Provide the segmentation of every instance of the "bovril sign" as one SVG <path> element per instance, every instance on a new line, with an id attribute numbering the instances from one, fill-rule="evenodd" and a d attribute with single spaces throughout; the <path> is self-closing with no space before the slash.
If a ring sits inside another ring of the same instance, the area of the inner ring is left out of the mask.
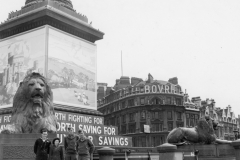
<path id="1" fill-rule="evenodd" d="M 131 147 L 132 145 L 132 138 L 130 137 L 126 137 L 118 136 L 118 128 L 113 126 L 104 126 L 104 121 L 103 117 L 88 115 L 79 114 L 75 113 L 61 112 L 57 111 L 56 113 L 55 111 L 55 116 L 58 122 L 57 136 L 60 138 L 61 142 L 63 142 L 63 138 L 68 134 L 67 129 L 70 125 L 73 128 L 76 135 L 79 129 L 83 129 L 87 137 L 92 140 L 95 146 L 114 146 Z M 5 125 L 10 124 L 11 119 L 11 115 L 9 114 L 7 115 L 0 115 L 0 129 L 2 130 L 7 126 Z"/>

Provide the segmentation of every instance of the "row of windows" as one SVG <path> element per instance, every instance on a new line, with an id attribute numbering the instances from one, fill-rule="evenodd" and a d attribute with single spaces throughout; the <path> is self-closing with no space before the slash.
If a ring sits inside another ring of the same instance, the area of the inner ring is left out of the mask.
<path id="1" fill-rule="evenodd" d="M 150 101 L 145 99 L 145 97 L 141 97 L 139 102 L 138 103 L 137 99 L 128 99 L 130 100 L 114 103 L 110 106 L 105 109 L 102 109 L 100 110 L 104 115 L 109 114 L 116 111 L 127 108 L 128 107 L 143 105 L 147 104 L 148 105 L 155 105 L 159 104 L 162 105 L 167 104 L 182 105 L 182 100 L 179 98 L 174 99 L 170 97 L 166 97 L 166 101 L 159 98 L 155 98 Z"/>
<path id="2" fill-rule="evenodd" d="M 124 134 L 135 133 L 140 132 L 144 132 L 144 128 L 145 122 L 141 122 L 143 123 L 140 123 L 140 128 L 136 128 L 136 123 L 129 124 L 128 127 L 128 131 L 127 129 L 127 125 L 121 125 L 121 129 L 119 125 L 118 126 L 119 133 Z M 150 131 L 151 133 L 155 132 L 159 132 L 164 131 L 163 124 L 164 123 L 152 123 L 150 126 Z M 167 130 L 170 131 L 173 129 L 173 122 L 169 121 L 168 123 L 167 121 Z M 183 122 L 176 122 L 176 126 L 179 127 L 183 127 Z"/>
<path id="3" fill-rule="evenodd" d="M 197 125 L 199 119 L 199 115 L 195 114 L 186 114 L 186 126 L 189 127 L 193 127 Z"/>
<path id="4" fill-rule="evenodd" d="M 150 144 L 151 145 L 147 146 L 147 141 L 146 136 L 133 137 L 132 139 L 133 145 L 133 147 L 155 147 L 165 143 L 165 139 L 164 136 L 160 136 L 154 135 L 150 137 L 151 141 L 150 139 L 151 142 L 149 142 Z"/>
<path id="5" fill-rule="evenodd" d="M 121 116 L 119 116 L 115 118 L 114 117 L 109 119 L 110 120 L 106 119 L 105 120 L 105 125 L 119 125 L 120 123 L 120 118 L 122 123 L 126 123 L 127 121 L 127 116 L 129 116 L 129 122 L 136 122 L 137 120 L 137 114 L 136 112 L 132 112 L 134 113 L 125 114 L 120 117 Z M 163 120 L 163 116 L 164 112 L 162 111 L 153 111 L 149 113 L 150 117 L 148 117 L 152 120 L 157 120 L 155 119 Z M 145 111 L 141 111 L 140 114 L 140 120 L 142 120 L 146 119 L 147 116 L 147 112 Z M 167 119 L 169 120 L 173 120 L 173 112 L 171 111 L 167 111 Z M 180 112 L 174 112 L 176 113 L 176 117 L 178 121 L 181 121 L 182 119 L 182 113 Z"/>
<path id="6" fill-rule="evenodd" d="M 145 93 L 145 91 L 144 87 L 140 87 L 136 86 L 138 87 L 133 87 L 120 90 L 122 91 L 116 92 L 114 94 L 110 95 L 104 99 L 100 100 L 99 101 L 99 105 L 105 104 L 110 102 L 114 100 L 116 100 L 120 98 L 128 96 L 133 94 L 144 93 Z M 181 89 L 180 87 L 176 87 L 174 93 L 179 94 L 181 93 Z M 164 89 L 163 92 L 164 94 Z M 167 91 L 166 93 L 168 93 Z M 169 93 L 171 93 L 170 91 Z M 170 87 L 171 89 L 171 86 Z"/>

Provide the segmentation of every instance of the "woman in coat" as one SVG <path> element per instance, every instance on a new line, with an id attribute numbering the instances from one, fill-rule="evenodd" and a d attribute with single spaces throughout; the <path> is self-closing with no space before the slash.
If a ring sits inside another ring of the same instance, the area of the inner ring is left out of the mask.
<path id="1" fill-rule="evenodd" d="M 59 138 L 55 138 L 54 140 L 53 138 L 51 149 L 50 147 L 49 160 L 64 160 L 63 147 L 59 145 L 60 141 L 60 140 Z"/>

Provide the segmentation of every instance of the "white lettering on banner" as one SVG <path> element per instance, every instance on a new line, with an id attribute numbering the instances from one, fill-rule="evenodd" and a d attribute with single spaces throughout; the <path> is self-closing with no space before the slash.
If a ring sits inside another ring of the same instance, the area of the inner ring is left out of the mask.
<path id="1" fill-rule="evenodd" d="M 102 118 L 100 118 L 94 117 L 94 124 L 99 124 L 103 125 L 103 121 Z"/>
<path id="2" fill-rule="evenodd" d="M 116 135 L 115 130 L 115 128 L 108 127 L 104 127 L 104 134 L 112 135 Z"/>
<path id="3" fill-rule="evenodd" d="M 82 123 L 92 123 L 92 117 L 83 116 L 79 115 L 73 115 L 69 114 L 68 117 L 68 121 L 70 121 Z"/>
<path id="4" fill-rule="evenodd" d="M 58 126 L 57 131 L 61 131 L 64 132 L 62 131 L 66 132 L 68 127 L 69 127 L 69 126 L 73 128 L 74 132 L 76 132 L 75 125 L 74 123 L 67 123 L 61 122 L 57 122 Z"/>
<path id="5" fill-rule="evenodd" d="M 105 137 L 99 136 L 99 143 L 100 147 L 101 145 L 105 145 L 112 146 L 110 145 L 115 146 L 128 146 L 128 138 L 118 137 Z"/>
<path id="6" fill-rule="evenodd" d="M 84 130 L 85 133 L 96 134 L 102 134 L 101 126 L 96 126 L 88 125 L 84 125 L 80 124 L 79 126 L 79 130 L 80 129 Z"/>
<path id="7" fill-rule="evenodd" d="M 2 116 L 0 116 L 0 123 L 2 123 Z"/>
<path id="8" fill-rule="evenodd" d="M 7 116 L 4 116 L 3 123 L 9 123 L 11 120 L 11 115 Z"/>
<path id="9" fill-rule="evenodd" d="M 1 131 L 5 129 L 7 125 L 1 125 L 0 129 Z"/>
<path id="10" fill-rule="evenodd" d="M 62 113 L 57 113 L 56 111 L 55 116 L 57 120 L 61 120 L 66 121 L 66 114 Z"/>

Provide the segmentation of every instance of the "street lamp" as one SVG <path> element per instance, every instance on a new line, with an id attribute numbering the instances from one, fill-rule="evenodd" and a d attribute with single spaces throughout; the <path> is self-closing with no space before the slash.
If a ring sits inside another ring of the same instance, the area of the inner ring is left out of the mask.
<path id="1" fill-rule="evenodd" d="M 235 130 L 233 131 L 235 136 L 235 140 L 239 139 L 240 138 L 239 131 L 237 130 Z"/>

